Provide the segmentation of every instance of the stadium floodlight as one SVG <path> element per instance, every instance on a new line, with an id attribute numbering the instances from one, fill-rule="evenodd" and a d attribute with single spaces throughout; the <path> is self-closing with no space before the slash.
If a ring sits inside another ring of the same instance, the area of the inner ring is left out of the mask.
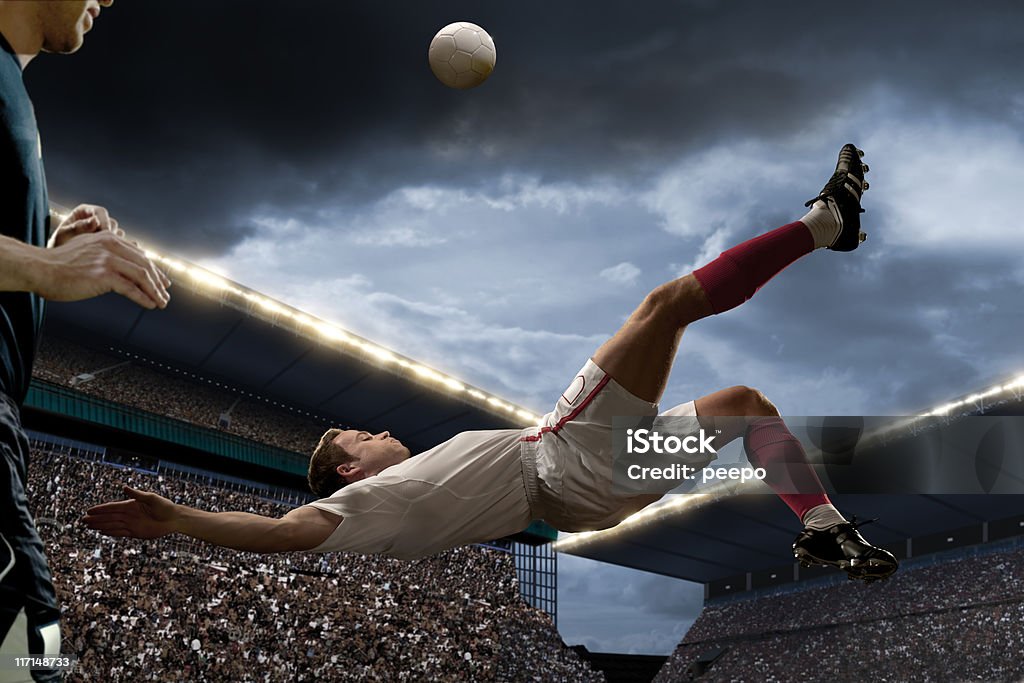
<path id="1" fill-rule="evenodd" d="M 185 264 L 177 260 L 156 255 L 155 261 L 164 265 L 173 271 L 186 273 L 188 269 Z"/>
<path id="2" fill-rule="evenodd" d="M 460 382 L 452 378 L 446 378 L 442 381 L 448 389 L 457 393 L 465 391 L 465 386 Z"/>
<path id="3" fill-rule="evenodd" d="M 316 321 L 311 318 L 307 315 L 303 313 L 301 313 L 294 316 L 295 322 L 305 327 L 315 327 Z"/>
<path id="4" fill-rule="evenodd" d="M 885 440 L 895 435 L 915 434 L 918 429 L 931 427 L 935 423 L 926 418 L 942 418 L 946 421 L 977 412 L 984 413 L 990 408 L 1008 400 L 1021 400 L 1021 389 L 1024 385 L 1024 376 L 1018 376 L 1004 384 L 992 386 L 986 390 L 969 394 L 960 399 L 939 405 L 924 413 L 903 419 L 871 432 L 870 436 Z"/>
<path id="5" fill-rule="evenodd" d="M 1004 384 L 994 386 L 982 392 L 973 393 L 962 398 L 936 407 L 921 416 L 924 417 L 946 417 L 958 409 L 970 406 L 977 406 L 984 403 L 987 399 L 993 399 L 1002 395 L 1007 394 L 1019 399 L 1020 388 L 1024 388 L 1024 375 L 1018 375 Z"/>
<path id="6" fill-rule="evenodd" d="M 392 363 L 398 360 L 397 356 L 386 349 L 370 344 L 363 344 L 362 347 L 368 354 L 380 361 L 386 363 Z"/>
<path id="7" fill-rule="evenodd" d="M 513 412 L 517 409 L 515 407 L 510 405 L 498 398 L 492 396 L 487 399 L 487 402 L 502 410 Z"/>
<path id="8" fill-rule="evenodd" d="M 413 371 L 418 375 L 426 379 L 438 382 L 442 381 L 444 378 L 440 373 L 428 367 L 417 364 L 412 367 Z"/>
<path id="9" fill-rule="evenodd" d="M 235 291 L 230 282 L 221 276 L 201 268 L 180 264 L 179 271 L 184 272 L 191 278 L 202 286 L 215 290 L 231 291 Z M 146 252 L 153 261 L 160 258 L 151 252 Z"/>
<path id="10" fill-rule="evenodd" d="M 973 394 L 968 396 L 963 400 L 967 403 L 976 403 L 992 396 L 1000 394 L 1004 391 L 1002 385 L 991 388 L 984 392 Z"/>
<path id="11" fill-rule="evenodd" d="M 277 326 L 289 328 L 298 333 L 401 375 L 458 396 L 462 400 L 478 407 L 529 426 L 537 424 L 540 419 L 539 415 L 467 384 L 459 379 L 400 355 L 391 350 L 355 335 L 330 322 L 326 321 L 255 291 L 202 267 L 160 253 L 150 248 L 142 247 L 146 256 L 164 268 L 177 281 L 202 294 L 216 293 L 221 302 L 254 316 L 260 317 Z"/>
<path id="12" fill-rule="evenodd" d="M 935 408 L 931 411 L 925 414 L 925 416 L 944 416 L 949 414 L 949 413 L 960 405 L 959 403 L 949 403 Z"/>
<path id="13" fill-rule="evenodd" d="M 311 327 L 327 340 L 339 342 L 350 342 L 349 336 L 337 327 L 323 322 L 318 322 Z"/>

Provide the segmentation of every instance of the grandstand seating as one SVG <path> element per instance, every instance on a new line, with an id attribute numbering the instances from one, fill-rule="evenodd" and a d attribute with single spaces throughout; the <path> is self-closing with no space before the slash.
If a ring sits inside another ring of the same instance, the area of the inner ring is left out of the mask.
<path id="1" fill-rule="evenodd" d="M 511 554 L 478 546 L 458 549 L 415 562 L 345 554 L 301 554 L 259 555 L 231 551 L 174 536 L 149 542 L 101 537 L 76 522 L 89 505 L 122 497 L 121 484 L 152 490 L 179 502 L 209 510 L 240 510 L 279 516 L 289 508 L 257 490 L 228 489 L 177 476 L 173 471 L 151 472 L 103 461 L 100 451 L 34 442 L 30 475 L 30 501 L 46 546 L 63 612 L 64 652 L 79 655 L 81 667 L 68 681 L 272 681 L 419 680 L 598 681 L 604 679 L 564 645 L 547 614 L 529 606 L 520 598 Z"/>
<path id="2" fill-rule="evenodd" d="M 1018 546 L 931 563 L 908 566 L 884 583 L 846 582 L 707 606 L 654 680 L 662 683 L 691 679 L 692 665 L 710 652 L 725 650 L 698 679 L 702 681 L 770 680 L 885 681 L 1018 681 L 1024 679 L 1024 548 Z"/>
<path id="3" fill-rule="evenodd" d="M 201 379 L 116 353 L 95 351 L 56 336 L 43 336 L 33 374 L 39 379 L 65 386 L 82 375 L 90 374 L 95 377 L 88 381 L 74 381 L 75 390 L 133 407 L 214 429 L 222 429 L 254 441 L 305 454 L 310 454 L 329 423 L 270 404 L 265 400 Z M 230 421 L 220 419 L 230 411 Z"/>

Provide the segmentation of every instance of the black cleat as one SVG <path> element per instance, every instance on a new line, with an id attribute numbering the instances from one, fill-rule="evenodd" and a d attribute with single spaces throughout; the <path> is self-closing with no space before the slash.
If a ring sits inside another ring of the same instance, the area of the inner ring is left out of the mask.
<path id="1" fill-rule="evenodd" d="M 802 566 L 833 566 L 847 572 L 849 578 L 863 580 L 869 582 L 888 578 L 898 569 L 898 561 L 890 552 L 872 545 L 864 539 L 858 531 L 858 527 L 871 521 L 857 523 L 855 516 L 853 521 L 835 525 L 824 530 L 818 530 L 807 528 L 798 536 L 793 545 L 794 556 L 799 560 Z"/>
<path id="2" fill-rule="evenodd" d="M 868 188 L 870 184 L 863 179 L 869 167 L 861 162 L 864 152 L 849 142 L 841 148 L 835 172 L 818 196 L 806 202 L 804 206 L 810 206 L 820 200 L 824 202 L 840 222 L 840 233 L 828 248 L 837 251 L 853 251 L 866 239 L 866 234 L 860 231 L 860 214 L 865 211 L 860 205 L 862 195 Z"/>

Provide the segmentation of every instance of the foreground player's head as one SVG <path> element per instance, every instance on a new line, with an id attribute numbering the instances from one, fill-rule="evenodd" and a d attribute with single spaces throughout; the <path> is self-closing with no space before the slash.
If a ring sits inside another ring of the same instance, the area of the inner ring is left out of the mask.
<path id="1" fill-rule="evenodd" d="M 25 63 L 39 52 L 70 53 L 77 51 L 83 44 L 85 35 L 92 27 L 103 7 L 110 7 L 114 0 L 5 0 L 0 3 L 0 30 Z"/>
<path id="2" fill-rule="evenodd" d="M 321 497 L 327 497 L 347 484 L 378 474 L 385 469 L 409 458 L 411 451 L 385 431 L 377 434 L 356 430 L 330 429 L 325 433 L 311 456 L 308 477 L 309 486 L 313 493 Z"/>

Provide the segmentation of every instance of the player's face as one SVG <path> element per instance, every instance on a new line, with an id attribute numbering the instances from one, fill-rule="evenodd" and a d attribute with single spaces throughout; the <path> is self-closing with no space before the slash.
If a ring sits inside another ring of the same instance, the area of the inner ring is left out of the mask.
<path id="1" fill-rule="evenodd" d="M 55 53 L 71 53 L 79 49 L 84 41 L 84 34 L 91 30 L 103 7 L 108 7 L 113 4 L 113 0 L 42 0 L 38 5 L 38 15 L 43 34 L 43 51 Z"/>
<path id="2" fill-rule="evenodd" d="M 356 459 L 351 465 L 359 470 L 362 476 L 354 475 L 358 478 L 364 478 L 378 474 L 386 468 L 408 459 L 410 452 L 400 441 L 390 436 L 389 432 L 384 432 L 373 434 L 366 431 L 352 430 L 346 430 L 337 435 L 334 440 Z"/>

